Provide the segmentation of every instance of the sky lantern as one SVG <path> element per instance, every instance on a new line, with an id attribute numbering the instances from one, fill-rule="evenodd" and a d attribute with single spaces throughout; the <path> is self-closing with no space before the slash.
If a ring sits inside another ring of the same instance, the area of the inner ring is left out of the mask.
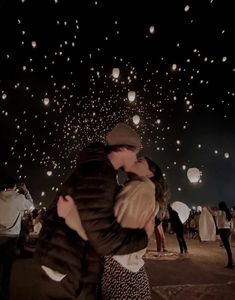
<path id="1" fill-rule="evenodd" d="M 48 99 L 50 98 L 45 98 L 44 97 L 43 102 L 45 106 L 49 105 L 50 100 Z"/>
<path id="2" fill-rule="evenodd" d="M 31 42 L 32 48 L 36 48 L 37 46 L 37 45 L 36 41 L 33 41 Z"/>
<path id="3" fill-rule="evenodd" d="M 120 69 L 118 68 L 113 68 L 112 72 L 112 76 L 117 79 L 119 77 L 120 73 Z"/>
<path id="4" fill-rule="evenodd" d="M 154 34 L 155 32 L 155 28 L 152 24 L 152 26 L 150 26 L 149 30 L 150 34 Z"/>
<path id="5" fill-rule="evenodd" d="M 172 70 L 175 71 L 176 71 L 177 67 L 177 64 L 172 64 Z"/>
<path id="6" fill-rule="evenodd" d="M 196 210 L 198 211 L 196 212 L 201 212 L 202 211 L 202 207 L 201 206 L 197 206 Z"/>
<path id="7" fill-rule="evenodd" d="M 128 94 L 128 98 L 130 102 L 133 102 L 135 99 L 136 95 L 135 91 L 129 91 Z"/>
<path id="8" fill-rule="evenodd" d="M 138 125 L 140 121 L 140 117 L 138 115 L 134 115 L 136 116 L 133 116 L 133 123 L 136 125 Z"/>
<path id="9" fill-rule="evenodd" d="M 201 173 L 198 168 L 189 168 L 187 172 L 187 176 L 190 182 L 193 183 L 198 183 L 200 179 L 201 175 Z"/>
<path id="10" fill-rule="evenodd" d="M 2 94 L 2 98 L 4 101 L 7 97 L 7 96 L 4 92 L 4 94 Z"/>
<path id="11" fill-rule="evenodd" d="M 185 12 L 188 12 L 190 8 L 189 4 L 188 6 L 187 4 L 184 9 Z"/>
<path id="12" fill-rule="evenodd" d="M 177 212 L 182 223 L 183 225 L 186 222 L 189 217 L 189 215 L 191 210 L 185 203 L 178 201 L 176 201 L 171 204 L 172 209 L 176 211 Z"/>
<path id="13" fill-rule="evenodd" d="M 47 176 L 52 176 L 52 171 L 47 171 Z"/>
<path id="14" fill-rule="evenodd" d="M 225 153 L 224 156 L 227 160 L 228 159 L 230 155 L 228 154 L 230 153 Z"/>

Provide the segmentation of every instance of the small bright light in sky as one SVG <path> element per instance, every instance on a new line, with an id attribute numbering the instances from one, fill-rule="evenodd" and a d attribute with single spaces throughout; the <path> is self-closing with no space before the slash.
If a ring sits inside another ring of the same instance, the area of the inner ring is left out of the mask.
<path id="1" fill-rule="evenodd" d="M 150 34 L 154 34 L 155 32 L 155 27 L 154 26 L 150 26 L 149 30 Z"/>
<path id="2" fill-rule="evenodd" d="M 214 153 L 217 154 L 218 154 L 218 150 L 214 150 Z"/>
<path id="3" fill-rule="evenodd" d="M 8 96 L 4 93 L 2 96 L 2 98 L 4 101 L 7 97 Z"/>
<path id="4" fill-rule="evenodd" d="M 45 98 L 44 97 L 43 102 L 45 106 L 49 105 L 50 100 L 48 99 L 50 98 Z"/>
<path id="5" fill-rule="evenodd" d="M 136 126 L 137 125 L 140 123 L 140 117 L 137 115 L 136 114 L 133 118 L 133 122 Z"/>
<path id="6" fill-rule="evenodd" d="M 227 57 L 225 55 L 222 59 L 222 62 L 226 62 L 227 61 Z"/>
<path id="7" fill-rule="evenodd" d="M 227 160 L 230 156 L 229 153 L 225 153 L 224 156 Z"/>
<path id="8" fill-rule="evenodd" d="M 47 171 L 47 175 L 50 176 L 52 176 L 52 171 Z"/>
<path id="9" fill-rule="evenodd" d="M 187 4 L 184 9 L 185 12 L 188 12 L 190 8 L 189 4 L 188 6 Z"/>
<path id="10" fill-rule="evenodd" d="M 181 187 L 178 187 L 178 191 L 181 191 L 182 190 Z"/>
<path id="11" fill-rule="evenodd" d="M 113 68 L 112 72 L 112 76 L 117 79 L 119 77 L 120 73 L 120 69 L 118 68 Z"/>
<path id="12" fill-rule="evenodd" d="M 44 196 L 45 194 L 45 192 L 41 192 L 41 196 Z"/>
<path id="13" fill-rule="evenodd" d="M 34 49 L 35 47 L 36 49 L 37 45 L 36 41 L 32 41 L 31 44 Z"/>
<path id="14" fill-rule="evenodd" d="M 172 65 L 172 69 L 174 72 L 177 68 L 177 65 L 175 64 Z"/>
<path id="15" fill-rule="evenodd" d="M 136 95 L 135 91 L 129 91 L 128 94 L 128 98 L 130 102 L 133 102 L 135 99 Z"/>
<path id="16" fill-rule="evenodd" d="M 183 165 L 182 168 L 184 170 L 186 170 L 186 165 Z"/>

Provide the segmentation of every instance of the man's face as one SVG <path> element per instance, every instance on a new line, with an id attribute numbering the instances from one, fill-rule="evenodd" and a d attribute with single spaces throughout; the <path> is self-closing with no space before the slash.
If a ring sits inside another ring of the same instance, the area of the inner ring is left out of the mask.
<path id="1" fill-rule="evenodd" d="M 137 152 L 138 154 L 139 150 L 130 150 L 126 148 L 122 148 L 121 153 L 123 160 L 123 167 L 125 172 L 128 172 L 137 160 Z"/>

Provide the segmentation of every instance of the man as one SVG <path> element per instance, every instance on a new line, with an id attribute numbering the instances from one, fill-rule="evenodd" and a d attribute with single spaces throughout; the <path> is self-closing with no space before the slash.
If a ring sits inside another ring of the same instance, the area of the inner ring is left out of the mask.
<path id="1" fill-rule="evenodd" d="M 16 180 L 12 177 L 5 178 L 5 190 L 0 192 L 0 273 L 0 299 L 8 299 L 9 295 L 9 286 L 11 271 L 12 264 L 14 259 L 16 247 L 20 232 L 21 226 L 21 218 L 23 214 L 24 210 L 29 209 L 33 205 L 33 201 L 31 196 L 24 183 L 20 185 L 20 189 L 21 193 L 17 193 L 17 184 Z"/>
<path id="2" fill-rule="evenodd" d="M 117 170 L 121 168 L 127 171 L 136 160 L 136 156 L 141 146 L 140 138 L 135 131 L 125 124 L 120 123 L 109 132 L 106 138 L 107 146 L 100 143 L 96 143 L 89 146 L 81 152 L 77 167 L 63 185 L 61 190 L 49 209 L 43 224 L 35 257 L 41 266 L 41 279 L 39 291 L 39 299 L 75 299 L 82 292 L 86 300 L 100 299 L 97 294 L 97 287 L 102 271 L 102 262 L 101 257 L 105 255 L 127 254 L 147 247 L 148 235 L 145 233 L 151 234 L 153 230 L 152 224 L 146 224 L 146 230 L 134 229 L 123 229 L 116 221 L 113 208 L 117 189 Z M 71 212 L 71 205 L 73 200 L 76 206 L 76 211 L 72 210 L 72 214 L 68 217 Z M 56 210 L 58 202 L 63 209 Z M 81 226 L 77 227 L 80 221 Z M 78 222 L 73 221 L 77 218 Z"/>

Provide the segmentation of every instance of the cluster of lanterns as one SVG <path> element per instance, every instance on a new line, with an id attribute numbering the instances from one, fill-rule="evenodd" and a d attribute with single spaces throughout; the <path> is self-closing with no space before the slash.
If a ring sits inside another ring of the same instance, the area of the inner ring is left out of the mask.
<path id="1" fill-rule="evenodd" d="M 136 98 L 136 92 L 132 90 L 130 91 L 128 91 L 128 99 L 130 103 L 134 102 Z M 112 73 L 112 75 L 114 79 L 118 79 L 120 75 L 120 69 L 118 68 L 113 68 Z M 140 117 L 138 115 L 134 115 L 132 119 L 134 124 L 137 125 L 140 123 Z M 152 33 L 154 33 L 154 26 L 151 26 L 150 28 L 150 32 L 153 31 Z M 46 105 L 45 102 L 44 104 Z"/>

